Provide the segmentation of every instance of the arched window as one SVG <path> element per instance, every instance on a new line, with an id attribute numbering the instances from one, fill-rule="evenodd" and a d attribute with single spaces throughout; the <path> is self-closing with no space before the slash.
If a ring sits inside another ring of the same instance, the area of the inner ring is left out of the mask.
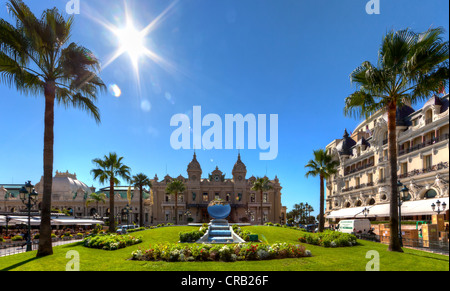
<path id="1" fill-rule="evenodd" d="M 374 205 L 375 204 L 375 200 L 372 198 L 370 199 L 368 204 L 370 205 Z"/>
<path id="2" fill-rule="evenodd" d="M 425 199 L 434 198 L 437 194 L 435 190 L 434 189 L 430 189 L 425 193 L 424 197 Z"/>

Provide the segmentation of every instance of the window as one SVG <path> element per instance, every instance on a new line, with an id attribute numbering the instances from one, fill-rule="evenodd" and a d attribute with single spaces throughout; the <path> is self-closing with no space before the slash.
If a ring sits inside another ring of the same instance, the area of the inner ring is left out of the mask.
<path id="1" fill-rule="evenodd" d="M 165 202 L 169 202 L 169 198 L 170 200 L 169 196 L 170 195 L 165 195 Z"/>
<path id="2" fill-rule="evenodd" d="M 255 202 L 255 193 L 251 193 L 250 196 L 250 202 Z"/>
<path id="3" fill-rule="evenodd" d="M 263 193 L 263 202 L 266 202 L 264 203 L 268 202 L 268 193 Z"/>
<path id="4" fill-rule="evenodd" d="M 431 168 L 432 166 L 432 155 L 427 155 L 423 157 L 423 168 L 426 169 Z"/>
<path id="5" fill-rule="evenodd" d="M 360 178 L 358 177 L 355 178 L 356 182 L 356 186 L 360 186 Z"/>
<path id="6" fill-rule="evenodd" d="M 345 181 L 345 189 L 348 189 L 349 187 L 349 181 L 347 181 L 349 180 Z"/>
<path id="7" fill-rule="evenodd" d="M 226 201 L 230 201 L 230 197 L 231 197 L 230 193 L 227 193 L 226 196 Z"/>
<path id="8" fill-rule="evenodd" d="M 183 194 L 179 194 L 178 197 L 178 202 L 184 202 L 184 195 Z"/>
<path id="9" fill-rule="evenodd" d="M 215 193 L 215 197 L 216 201 L 218 199 L 220 199 L 220 197 L 219 193 Z"/>
<path id="10" fill-rule="evenodd" d="M 401 174 L 407 174 L 408 172 L 408 163 L 406 162 L 404 163 L 402 163 L 401 166 Z"/>
<path id="11" fill-rule="evenodd" d="M 204 202 L 208 202 L 209 200 L 208 193 L 203 193 L 203 197 L 202 197 Z"/>
<path id="12" fill-rule="evenodd" d="M 437 194 L 435 190 L 431 189 L 427 191 L 424 196 L 425 199 L 434 198 Z"/>
<path id="13" fill-rule="evenodd" d="M 368 183 L 373 183 L 373 174 L 371 173 L 369 174 L 368 175 Z"/>

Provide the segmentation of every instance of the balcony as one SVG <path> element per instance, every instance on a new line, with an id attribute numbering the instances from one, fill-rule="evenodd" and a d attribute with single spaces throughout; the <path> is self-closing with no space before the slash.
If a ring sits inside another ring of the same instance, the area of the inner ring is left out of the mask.
<path id="1" fill-rule="evenodd" d="M 400 156 L 419 150 L 427 147 L 442 141 L 450 139 L 449 138 L 449 134 L 445 134 L 438 137 L 433 138 L 422 143 L 420 143 L 410 148 L 404 149 L 400 149 L 398 153 L 398 156 Z"/>
<path id="2" fill-rule="evenodd" d="M 349 192 L 355 190 L 374 186 L 374 182 L 367 182 L 369 183 L 364 183 L 359 185 L 353 186 L 346 188 L 342 189 L 341 192 L 342 193 Z"/>
<path id="3" fill-rule="evenodd" d="M 434 165 L 430 167 L 421 169 L 417 169 L 398 175 L 398 178 L 401 179 L 411 177 L 418 175 L 424 174 L 440 170 L 444 169 L 448 169 L 449 165 L 449 162 L 441 162 L 440 164 Z"/>
<path id="4" fill-rule="evenodd" d="M 369 168 L 374 166 L 374 164 L 375 163 L 372 162 L 368 163 L 364 165 L 357 167 L 353 169 L 347 170 L 344 171 L 344 176 L 355 173 L 362 170 Z"/>

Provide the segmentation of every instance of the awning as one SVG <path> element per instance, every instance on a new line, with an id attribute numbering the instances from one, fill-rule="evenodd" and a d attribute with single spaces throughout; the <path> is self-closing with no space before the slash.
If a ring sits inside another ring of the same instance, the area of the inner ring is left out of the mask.
<path id="1" fill-rule="evenodd" d="M 51 222 L 52 225 L 87 225 L 104 224 L 104 222 L 100 220 L 84 219 L 52 219 Z"/>
<path id="2" fill-rule="evenodd" d="M 348 208 L 345 208 L 334 211 L 333 211 L 328 215 L 326 215 L 326 218 L 352 218 L 361 213 L 364 208 L 367 208 L 365 207 L 352 207 Z"/>
<path id="3" fill-rule="evenodd" d="M 104 222 L 100 220 L 88 219 L 51 219 L 51 225 L 89 225 L 104 224 Z M 23 224 L 28 225 L 28 217 L 26 216 L 9 216 L 10 220 L 9 219 L 8 225 L 18 225 Z M 30 218 L 30 224 L 34 226 L 39 225 L 41 221 L 39 217 L 34 216 Z M 6 226 L 6 217 L 4 216 L 0 216 L 0 225 L 4 226 L 5 224 Z"/>
<path id="4" fill-rule="evenodd" d="M 388 203 L 370 206 L 362 207 L 356 207 L 346 208 L 334 211 L 325 217 L 327 218 L 359 218 L 390 217 L 390 204 Z M 447 197 L 445 198 L 440 198 L 426 199 L 414 201 L 407 201 L 402 203 L 401 210 L 401 216 L 428 215 L 438 214 L 431 209 L 431 204 L 435 204 L 439 200 L 442 204 L 444 201 L 447 205 L 446 211 L 448 208 L 449 202 L 449 198 Z M 370 211 L 366 216 L 362 214 L 362 209 L 366 208 Z"/>

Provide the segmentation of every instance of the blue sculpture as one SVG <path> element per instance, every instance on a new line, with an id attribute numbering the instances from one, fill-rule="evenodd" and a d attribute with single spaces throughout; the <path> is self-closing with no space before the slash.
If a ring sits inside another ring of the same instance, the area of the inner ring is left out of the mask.
<path id="1" fill-rule="evenodd" d="M 207 209 L 208 212 L 210 216 L 214 219 L 224 219 L 229 216 L 230 212 L 231 212 L 231 208 L 229 204 L 226 204 L 221 201 L 215 200 L 213 200 L 209 205 Z"/>

